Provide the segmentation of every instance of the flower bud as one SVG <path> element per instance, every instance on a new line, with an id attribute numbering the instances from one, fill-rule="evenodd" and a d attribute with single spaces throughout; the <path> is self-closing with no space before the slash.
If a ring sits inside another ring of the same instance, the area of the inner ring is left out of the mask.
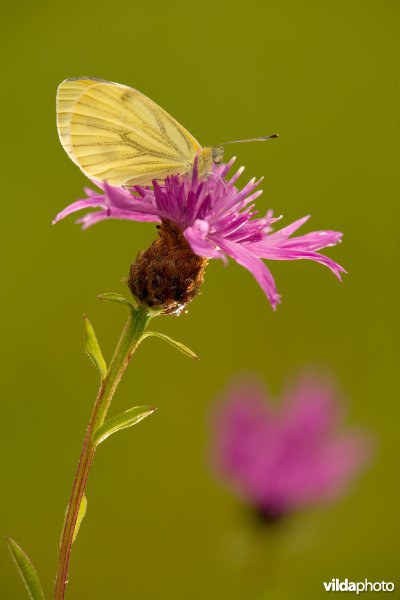
<path id="1" fill-rule="evenodd" d="M 207 263 L 207 259 L 194 254 L 179 227 L 170 221 L 163 221 L 161 225 L 157 225 L 159 236 L 147 250 L 140 252 L 136 260 L 132 265 L 127 283 L 132 293 L 139 302 L 153 308 L 159 309 L 165 314 L 180 313 L 183 309 L 197 294 L 204 280 L 204 271 Z"/>

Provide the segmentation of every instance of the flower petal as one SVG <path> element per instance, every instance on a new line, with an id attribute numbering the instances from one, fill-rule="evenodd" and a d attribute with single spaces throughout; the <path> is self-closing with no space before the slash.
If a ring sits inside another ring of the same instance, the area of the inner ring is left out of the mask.
<path id="1" fill-rule="evenodd" d="M 194 223 L 192 227 L 189 227 L 184 230 L 184 235 L 191 247 L 194 253 L 205 258 L 216 258 L 225 259 L 225 255 L 211 242 L 206 237 L 209 231 L 209 227 L 208 222 L 198 219 Z"/>
<path id="2" fill-rule="evenodd" d="M 258 254 L 262 258 L 273 260 L 310 260 L 324 265 L 328 267 L 341 282 L 341 273 L 347 273 L 347 271 L 340 265 L 328 257 L 315 252 L 311 252 L 300 250 L 294 250 L 283 248 L 268 248 Z M 259 253 L 259 248 L 256 249 Z"/>
<path id="3" fill-rule="evenodd" d="M 341 242 L 343 235 L 341 232 L 326 230 L 311 232 L 302 236 L 288 239 L 282 243 L 280 247 L 295 250 L 317 251 L 324 248 L 334 246 Z"/>
<path id="4" fill-rule="evenodd" d="M 275 245 L 279 245 L 286 240 L 306 222 L 307 222 L 311 215 L 308 215 L 297 220 L 291 224 L 275 232 L 271 233 L 268 237 L 266 241 L 267 244 Z"/>
<path id="5" fill-rule="evenodd" d="M 102 221 L 112 219 L 129 220 L 137 222 L 159 222 L 161 221 L 159 217 L 155 215 L 151 215 L 144 213 L 138 213 L 112 208 L 108 208 L 105 210 L 92 212 L 85 215 L 76 221 L 78 224 L 82 224 L 82 228 L 85 229 Z"/>
<path id="6" fill-rule="evenodd" d="M 68 206 L 62 211 L 56 215 L 51 224 L 55 224 L 69 215 L 81 210 L 88 208 L 99 208 L 97 207 L 105 208 L 106 206 L 105 202 L 104 195 L 99 195 L 91 195 L 91 197 L 86 199 L 81 199 L 73 203 Z"/>

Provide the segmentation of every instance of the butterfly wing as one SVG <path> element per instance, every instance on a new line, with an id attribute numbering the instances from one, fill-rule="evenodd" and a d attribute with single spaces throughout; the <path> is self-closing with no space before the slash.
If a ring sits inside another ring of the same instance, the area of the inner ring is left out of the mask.
<path id="1" fill-rule="evenodd" d="M 60 140 L 64 148 L 71 158 L 88 177 L 98 180 L 104 180 L 113 185 L 145 185 L 155 178 L 163 178 L 167 175 L 184 173 L 191 170 L 196 153 L 202 149 L 196 139 L 161 107 L 141 93 L 126 86 L 97 79 L 85 78 L 77 78 L 64 80 L 59 86 L 57 94 L 57 123 Z"/>

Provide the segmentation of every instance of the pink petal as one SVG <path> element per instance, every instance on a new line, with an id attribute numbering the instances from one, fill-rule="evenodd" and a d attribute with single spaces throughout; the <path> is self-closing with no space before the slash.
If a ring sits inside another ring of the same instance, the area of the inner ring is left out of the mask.
<path id="1" fill-rule="evenodd" d="M 322 231 L 311 232 L 302 236 L 289 239 L 282 243 L 281 247 L 296 250 L 316 251 L 327 247 L 334 246 L 341 242 L 343 234 L 340 232 L 326 230 Z"/>
<path id="2" fill-rule="evenodd" d="M 224 254 L 211 242 L 206 237 L 209 231 L 209 224 L 205 221 L 197 219 L 192 226 L 185 229 L 184 231 L 184 235 L 191 247 L 194 253 L 205 258 L 219 258 L 224 260 L 225 258 Z"/>
<path id="3" fill-rule="evenodd" d="M 310 252 L 299 250 L 294 250 L 282 248 L 261 248 L 259 243 L 255 249 L 259 257 L 271 260 L 303 260 L 301 259 L 310 260 L 325 265 L 334 273 L 337 278 L 341 281 L 341 277 L 340 273 L 346 273 L 347 271 L 340 265 L 328 257 L 327 257 L 316 252 Z"/>
<path id="4" fill-rule="evenodd" d="M 52 222 L 52 224 L 55 224 L 69 215 L 74 213 L 83 209 L 89 208 L 106 207 L 105 201 L 103 195 L 91 195 L 91 197 L 86 199 L 81 199 L 71 204 L 62 211 L 58 213 Z"/>

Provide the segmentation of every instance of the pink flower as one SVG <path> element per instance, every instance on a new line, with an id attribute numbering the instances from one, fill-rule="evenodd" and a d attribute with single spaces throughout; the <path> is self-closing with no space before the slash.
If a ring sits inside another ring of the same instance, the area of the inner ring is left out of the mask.
<path id="1" fill-rule="evenodd" d="M 236 383 L 226 394 L 223 404 L 218 406 L 212 434 L 213 457 L 217 473 L 244 501 L 252 506 L 267 519 L 273 519 L 310 505 L 338 497 L 350 481 L 365 464 L 370 455 L 371 446 L 365 434 L 350 431 L 340 432 L 342 413 L 332 386 L 308 375 L 303 377 L 287 394 L 279 407 L 265 398 L 264 390 L 254 381 Z"/>
<path id="2" fill-rule="evenodd" d="M 110 186 L 106 183 L 95 182 L 101 189 L 101 193 L 86 189 L 87 197 L 70 205 L 55 217 L 54 223 L 81 209 L 100 209 L 90 212 L 77 221 L 85 228 L 109 218 L 146 222 L 170 221 L 179 226 L 194 253 L 207 259 L 218 258 L 226 261 L 227 255 L 250 271 L 256 279 L 274 308 L 281 301 L 272 274 L 262 260 L 286 260 L 307 259 L 327 265 L 340 281 L 344 269 L 331 259 L 317 252 L 323 248 L 336 245 L 341 239 L 342 233 L 327 230 L 313 232 L 301 236 L 291 237 L 310 217 L 304 217 L 284 228 L 274 232 L 271 226 L 280 218 L 274 218 L 270 210 L 265 217 L 257 217 L 254 202 L 261 194 L 263 190 L 257 190 L 260 181 L 251 180 L 240 190 L 234 185 L 243 171 L 243 166 L 228 180 L 227 176 L 235 158 L 227 164 L 213 167 L 213 172 L 199 181 L 196 163 L 191 176 L 169 176 L 161 184 L 154 180 L 152 188 L 135 187 L 128 189 Z"/>

